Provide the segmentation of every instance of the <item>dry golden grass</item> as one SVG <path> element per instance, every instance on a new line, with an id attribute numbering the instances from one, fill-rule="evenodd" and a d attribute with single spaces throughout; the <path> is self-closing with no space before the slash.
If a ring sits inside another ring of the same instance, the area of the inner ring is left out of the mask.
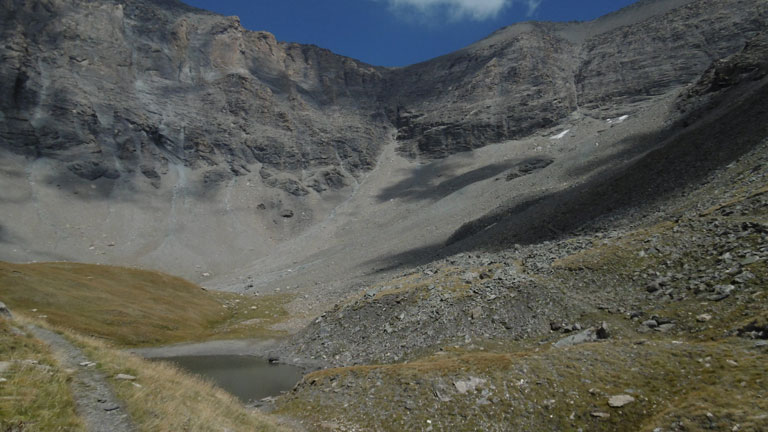
<path id="1" fill-rule="evenodd" d="M 454 266 L 443 266 L 438 268 L 436 274 L 427 275 L 419 272 L 409 274 L 384 282 L 376 284 L 372 288 L 377 292 L 373 298 L 377 300 L 387 297 L 405 294 L 420 293 L 422 298 L 429 297 L 428 286 L 434 285 L 458 298 L 468 294 L 473 284 L 464 279 L 464 275 L 469 272 L 480 274 L 493 274 L 503 266 L 495 264 L 492 265 L 469 268 Z M 351 304 L 364 297 L 364 293 L 359 293 L 349 298 L 345 304 Z M 472 283 L 483 283 L 476 281 Z"/>
<path id="2" fill-rule="evenodd" d="M 16 334 L 11 329 L 11 323 L 6 319 L 0 318 L 0 361 L 11 362 L 11 367 L 0 376 L 7 381 L 0 383 L 0 431 L 79 431 L 84 430 L 83 424 L 76 415 L 74 401 L 68 385 L 69 374 L 60 368 L 48 348 L 42 343 L 27 335 Z"/>
<path id="3" fill-rule="evenodd" d="M 421 430 L 428 420 L 435 430 L 469 431 L 486 430 L 493 425 L 505 425 L 510 430 L 652 431 L 680 420 L 687 430 L 707 430 L 712 423 L 716 430 L 731 430 L 737 423 L 741 431 L 762 431 L 768 406 L 765 355 L 736 340 L 708 343 L 648 341 L 642 344 L 627 341 L 587 344 L 565 349 L 546 347 L 518 353 L 471 353 L 443 359 L 432 358 L 405 364 L 353 367 L 320 371 L 306 376 L 298 391 L 279 401 L 278 413 L 303 418 L 317 430 L 325 430 L 319 425 L 343 422 L 356 425 L 359 430 L 386 431 Z M 482 392 L 457 394 L 452 382 L 478 376 L 486 381 L 482 388 L 494 403 L 478 404 Z M 626 393 L 628 388 L 638 401 L 619 410 L 608 407 L 608 396 Z M 327 390 L 341 387 L 353 394 L 329 397 Z M 417 402 L 417 410 L 401 409 L 405 399 Z M 610 412 L 610 419 L 600 419 L 590 415 L 596 411 Z M 450 402 L 441 402 L 436 394 L 436 387 Z M 715 418 L 711 424 L 708 413 Z"/>
<path id="4" fill-rule="evenodd" d="M 675 224 L 671 222 L 662 222 L 652 227 L 636 230 L 608 244 L 597 244 L 590 248 L 554 261 L 552 265 L 555 269 L 573 270 L 582 268 L 594 270 L 604 268 L 608 265 L 628 267 L 638 265 L 642 259 L 638 257 L 637 252 L 644 240 L 654 235 L 663 233 L 673 228 Z"/>
<path id="5" fill-rule="evenodd" d="M 13 264 L 0 262 L 0 297 L 12 310 L 29 311 L 36 309 L 35 316 L 44 315 L 49 323 L 74 330 L 82 334 L 100 337 L 124 346 L 142 346 L 218 338 L 267 337 L 281 336 L 278 332 L 269 331 L 269 326 L 287 317 L 283 306 L 291 300 L 290 296 L 243 297 L 233 294 L 209 292 L 186 280 L 157 272 L 109 266 L 68 263 Z M 240 325 L 244 320 L 251 324 Z"/>
<path id="6" fill-rule="evenodd" d="M 195 376 L 185 373 L 169 364 L 152 362 L 110 348 L 100 341 L 79 336 L 71 336 L 84 349 L 88 356 L 94 361 L 111 377 L 119 373 L 127 373 L 138 377 L 137 382 L 130 382 L 111 380 L 117 395 L 125 403 L 128 411 L 141 430 L 149 432 L 170 431 L 276 431 L 284 430 L 266 416 L 256 411 L 249 411 L 233 396 L 210 383 Z"/>
<path id="7" fill-rule="evenodd" d="M 709 216 L 718 211 L 742 202 L 748 199 L 753 198 L 760 195 L 768 193 L 768 184 L 744 196 L 735 198 L 729 201 L 719 204 L 708 209 L 700 213 L 700 216 Z"/>
<path id="8" fill-rule="evenodd" d="M 34 319 L 36 325 L 56 331 L 83 350 L 89 359 L 97 363 L 97 367 L 107 375 L 118 398 L 123 402 L 133 421 L 141 431 L 154 432 L 201 431 L 287 431 L 268 416 L 257 411 L 246 409 L 238 399 L 209 382 L 166 363 L 152 362 L 114 348 L 104 341 L 81 335 L 66 329 L 58 328 Z M 120 373 L 128 374 L 138 377 L 134 382 L 111 378 Z M 43 430 L 69 430 L 52 428 Z"/>

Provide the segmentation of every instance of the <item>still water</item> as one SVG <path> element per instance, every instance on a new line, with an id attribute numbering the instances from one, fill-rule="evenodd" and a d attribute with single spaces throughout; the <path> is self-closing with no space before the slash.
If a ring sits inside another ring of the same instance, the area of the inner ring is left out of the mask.
<path id="1" fill-rule="evenodd" d="M 269 396 L 275 396 L 284 391 L 290 390 L 303 377 L 300 369 L 293 366 L 277 364 L 271 364 L 265 359 L 252 356 L 222 355 L 212 356 L 183 356 L 163 358 L 162 360 L 174 363 L 185 370 L 202 376 L 211 380 L 223 389 L 236 396 L 245 403 L 251 400 L 257 400 Z"/>

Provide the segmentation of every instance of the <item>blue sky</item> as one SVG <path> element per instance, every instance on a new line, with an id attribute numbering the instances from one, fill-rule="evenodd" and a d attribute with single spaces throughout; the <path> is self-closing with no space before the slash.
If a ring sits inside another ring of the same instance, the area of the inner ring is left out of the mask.
<path id="1" fill-rule="evenodd" d="M 251 30 L 265 30 L 275 34 L 278 40 L 318 45 L 340 54 L 379 66 L 402 66 L 430 59 L 453 51 L 483 38 L 501 27 L 522 21 L 533 20 L 557 21 L 590 20 L 635 2 L 637 0 L 181 0 L 191 5 L 223 14 L 239 16 L 244 27 Z"/>

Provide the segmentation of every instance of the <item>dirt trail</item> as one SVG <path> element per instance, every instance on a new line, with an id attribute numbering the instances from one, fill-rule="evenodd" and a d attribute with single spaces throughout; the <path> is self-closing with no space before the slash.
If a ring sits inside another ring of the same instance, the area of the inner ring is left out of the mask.
<path id="1" fill-rule="evenodd" d="M 38 338 L 48 344 L 55 352 L 63 367 L 76 370 L 72 384 L 72 389 L 78 413 L 84 421 L 89 432 L 114 432 L 133 431 L 137 430 L 112 391 L 103 374 L 93 367 L 85 367 L 80 364 L 89 361 L 82 351 L 67 341 L 61 336 L 49 330 L 30 325 L 26 328 Z"/>

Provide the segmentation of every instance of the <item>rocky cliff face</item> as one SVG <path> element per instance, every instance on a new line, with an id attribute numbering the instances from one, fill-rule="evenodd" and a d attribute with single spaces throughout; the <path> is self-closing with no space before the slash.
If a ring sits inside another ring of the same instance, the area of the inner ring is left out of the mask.
<path id="1" fill-rule="evenodd" d="M 151 2 L 138 0 L 65 2 L 60 0 L 4 0 L 0 20 L 2 24 L 0 128 L 4 148 L 32 156 L 60 159 L 68 169 L 84 179 L 131 177 L 150 184 L 167 172 L 169 162 L 212 171 L 206 178 L 211 183 L 250 171 L 258 164 L 267 183 L 297 196 L 341 186 L 373 166 L 393 126 L 405 153 L 438 157 L 525 135 L 562 120 L 578 109 L 595 116 L 610 111 L 631 109 L 631 104 L 671 91 L 694 80 L 712 61 L 737 51 L 768 19 L 768 5 L 756 0 L 644 2 L 591 23 L 526 23 L 504 28 L 485 40 L 450 55 L 409 67 L 391 70 L 369 66 L 317 47 L 277 42 L 270 33 L 245 31 L 236 17 L 223 17 L 197 10 L 176 1 Z"/>
<path id="2" fill-rule="evenodd" d="M 438 157 L 528 135 L 537 130 L 556 124 L 575 112 L 599 118 L 622 115 L 632 111 L 633 106 L 684 86 L 697 78 L 713 61 L 738 51 L 747 40 L 766 27 L 768 8 L 764 2 L 744 1 L 706 1 L 646 1 L 589 23 L 526 23 L 510 26 L 467 48 L 440 58 L 394 72 L 390 82 L 398 136 L 404 151 L 429 157 Z"/>
<path id="3" fill-rule="evenodd" d="M 167 172 L 169 163 L 207 170 L 206 182 L 213 183 L 247 172 L 260 164 L 269 183 L 294 195 L 341 186 L 372 166 L 388 132 L 386 118 L 374 102 L 382 77 L 378 69 L 313 46 L 279 43 L 271 34 L 245 31 L 236 17 L 223 17 L 196 10 L 174 1 L 8 1 L 3 2 L 0 18 L 2 29 L 2 121 L 0 129 L 4 147 L 34 158 L 46 157 L 60 160 L 70 171 L 85 179 L 132 177 L 133 181 L 155 183 Z M 276 171 L 296 174 L 277 180 L 273 175 Z"/>

